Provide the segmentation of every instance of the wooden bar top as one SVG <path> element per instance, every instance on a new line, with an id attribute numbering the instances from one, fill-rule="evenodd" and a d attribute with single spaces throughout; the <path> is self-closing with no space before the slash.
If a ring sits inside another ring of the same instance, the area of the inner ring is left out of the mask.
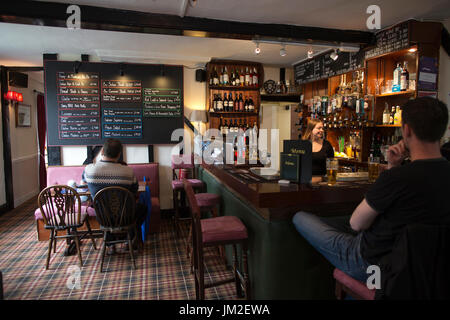
<path id="1" fill-rule="evenodd" d="M 334 215 L 351 214 L 356 207 L 362 200 L 370 185 L 368 182 L 338 182 L 333 186 L 327 186 L 326 182 L 320 182 L 320 177 L 313 177 L 313 184 L 301 184 L 291 183 L 287 185 L 280 184 L 276 181 L 267 181 L 251 183 L 246 183 L 233 175 L 228 171 L 234 167 L 223 165 L 209 165 L 203 164 L 202 168 L 216 179 L 240 199 L 250 204 L 265 218 L 269 220 L 290 219 L 295 212 L 302 210 L 315 213 L 321 215 Z M 244 167 L 238 167 L 243 170 L 249 169 Z"/>

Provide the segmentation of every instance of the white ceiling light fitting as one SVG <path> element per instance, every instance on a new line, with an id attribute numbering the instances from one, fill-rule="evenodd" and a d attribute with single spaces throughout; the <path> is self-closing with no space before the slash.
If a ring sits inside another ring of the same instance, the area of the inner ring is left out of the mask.
<path id="1" fill-rule="evenodd" d="M 338 54 L 338 53 L 336 49 L 330 54 L 330 58 L 335 61 L 337 60 L 339 55 Z"/>
<path id="2" fill-rule="evenodd" d="M 282 48 L 280 50 L 280 56 L 284 57 L 285 56 L 287 55 L 287 50 L 286 52 L 285 44 L 282 44 Z"/>
<path id="3" fill-rule="evenodd" d="M 254 51 L 256 55 L 260 54 L 261 50 L 259 46 L 259 42 L 256 42 L 256 46 L 255 51 Z"/>
<path id="4" fill-rule="evenodd" d="M 314 56 L 314 52 L 311 46 L 310 46 L 308 51 L 307 54 L 308 59 L 310 59 Z"/>

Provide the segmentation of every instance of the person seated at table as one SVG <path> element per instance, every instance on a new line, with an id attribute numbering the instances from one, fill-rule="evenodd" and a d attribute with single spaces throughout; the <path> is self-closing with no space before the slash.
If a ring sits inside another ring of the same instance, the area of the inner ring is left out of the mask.
<path id="1" fill-rule="evenodd" d="M 324 129 L 323 122 L 317 119 L 313 119 L 309 119 L 305 132 L 302 137 L 302 140 L 310 140 L 312 143 L 312 175 L 326 175 L 326 158 L 334 158 L 334 150 L 332 146 L 324 137 Z"/>
<path id="2" fill-rule="evenodd" d="M 402 140 L 388 149 L 387 153 L 388 169 L 382 172 L 376 181 L 369 189 L 364 198 L 350 217 L 339 217 L 339 219 L 324 218 L 305 212 L 297 212 L 293 218 L 293 222 L 297 231 L 333 265 L 355 279 L 366 283 L 368 277 L 367 266 L 379 264 L 380 259 L 392 251 L 395 241 L 407 225 L 418 223 L 425 224 L 450 224 L 450 202 L 446 201 L 450 188 L 450 163 L 441 156 L 439 142 L 446 129 L 448 121 L 448 113 L 447 106 L 439 100 L 428 97 L 421 97 L 407 102 L 402 109 Z M 408 155 L 412 159 L 410 163 L 400 165 Z"/>
<path id="3" fill-rule="evenodd" d="M 137 195 L 138 187 L 138 182 L 132 168 L 119 162 L 122 152 L 122 144 L 119 140 L 110 138 L 106 140 L 100 152 L 100 160 L 86 166 L 81 178 L 87 183 L 92 198 L 101 190 L 107 187 L 116 186 L 124 187 Z M 137 202 L 136 207 L 137 225 L 139 231 L 139 227 L 144 222 L 147 211 L 146 206 Z M 134 230 L 132 231 L 134 239 L 133 242 L 135 246 L 138 240 L 134 235 Z M 114 245 L 111 250 L 109 248 L 109 253 L 115 252 Z"/>

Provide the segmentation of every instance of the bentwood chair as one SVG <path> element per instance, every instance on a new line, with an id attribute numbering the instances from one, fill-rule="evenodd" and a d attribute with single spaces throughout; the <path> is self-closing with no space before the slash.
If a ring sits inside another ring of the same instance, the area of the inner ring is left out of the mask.
<path id="1" fill-rule="evenodd" d="M 250 300 L 250 283 L 248 275 L 247 248 L 248 234 L 245 226 L 240 219 L 234 216 L 225 216 L 201 219 L 201 211 L 193 189 L 189 181 L 185 179 L 183 182 L 185 191 L 191 208 L 192 216 L 192 243 L 194 262 L 194 272 L 196 295 L 196 299 L 205 299 L 205 288 L 216 286 L 231 282 L 235 282 L 237 294 L 240 298 L 242 295 L 242 286 L 243 286 L 246 298 Z M 234 276 L 230 278 L 215 282 L 205 283 L 204 247 L 212 247 L 223 246 L 226 245 L 233 245 L 233 268 Z M 241 245 L 242 251 L 242 259 L 241 263 L 243 272 L 238 269 L 237 252 L 237 244 Z"/>
<path id="2" fill-rule="evenodd" d="M 66 185 L 55 185 L 48 187 L 41 191 L 38 197 L 38 203 L 44 222 L 44 228 L 50 230 L 49 244 L 46 265 L 46 269 L 48 269 L 51 256 L 52 245 L 56 251 L 56 241 L 60 238 L 73 239 L 76 245 L 80 266 L 83 265 L 80 247 L 80 242 L 81 234 L 78 230 L 85 222 L 88 230 L 87 233 L 91 239 L 94 247 L 96 249 L 94 237 L 87 216 L 87 212 L 81 210 L 81 202 L 80 197 L 76 190 Z M 64 235 L 57 236 L 58 232 L 68 232 Z"/>
<path id="3" fill-rule="evenodd" d="M 116 186 L 112 187 L 108 187 L 101 190 L 95 195 L 93 202 L 100 228 L 104 233 L 102 250 L 101 254 L 102 258 L 101 259 L 100 272 L 103 272 L 103 267 L 106 248 L 106 245 L 120 243 L 128 243 L 130 256 L 134 269 L 136 269 L 136 266 L 132 244 L 131 231 L 134 230 L 136 239 L 139 239 L 139 233 L 136 224 L 137 220 L 136 211 L 136 203 L 134 194 L 126 188 Z M 126 239 L 122 239 L 108 240 L 108 235 L 120 237 L 121 236 L 126 235 Z"/>

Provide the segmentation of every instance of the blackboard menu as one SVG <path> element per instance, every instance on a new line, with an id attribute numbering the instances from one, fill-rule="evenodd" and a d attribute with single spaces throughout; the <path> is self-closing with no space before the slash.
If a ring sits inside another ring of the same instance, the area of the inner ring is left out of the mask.
<path id="1" fill-rule="evenodd" d="M 294 66 L 294 74 L 296 83 L 301 84 L 324 79 L 359 69 L 364 67 L 364 53 L 362 50 L 355 53 L 345 52 L 341 52 L 336 60 L 331 59 L 330 55 L 333 51 L 328 52 L 321 55 L 305 61 Z"/>
<path id="2" fill-rule="evenodd" d="M 390 28 L 381 31 L 376 34 L 376 47 L 372 49 L 366 51 L 365 58 L 368 59 L 385 54 L 408 48 L 410 44 L 409 41 L 409 22 L 405 22 Z"/>
<path id="3" fill-rule="evenodd" d="M 111 63 L 71 62 L 65 61 L 44 61 L 45 87 L 47 114 L 48 146 L 71 145 L 98 145 L 103 143 L 106 138 L 114 137 L 120 139 L 123 143 L 134 144 L 155 144 L 178 143 L 170 140 L 174 129 L 184 128 L 183 113 L 183 66 L 164 66 L 164 73 L 161 72 L 161 65 Z"/>

